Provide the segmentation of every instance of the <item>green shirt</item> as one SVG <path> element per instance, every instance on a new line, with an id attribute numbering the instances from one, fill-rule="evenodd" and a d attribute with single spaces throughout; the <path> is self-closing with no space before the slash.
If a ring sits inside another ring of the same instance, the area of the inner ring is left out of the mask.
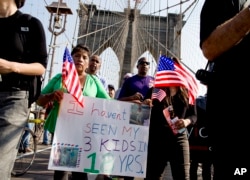
<path id="1" fill-rule="evenodd" d="M 110 99 L 110 96 L 109 96 L 100 80 L 96 77 L 88 74 L 86 78 L 86 79 L 83 91 L 83 95 L 85 96 L 101 98 Z M 59 103 L 56 101 L 54 101 L 53 107 L 50 112 L 46 120 L 44 128 L 48 130 L 50 133 L 54 133 L 57 119 L 59 108 Z M 62 75 L 63 74 L 59 73 L 52 78 L 44 88 L 41 93 L 42 94 L 48 94 L 60 89 L 62 89 Z"/>

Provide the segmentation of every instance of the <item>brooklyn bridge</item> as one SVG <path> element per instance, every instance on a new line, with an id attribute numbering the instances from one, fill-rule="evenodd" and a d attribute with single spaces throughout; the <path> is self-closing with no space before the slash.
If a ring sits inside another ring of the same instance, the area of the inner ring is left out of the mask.
<path id="1" fill-rule="evenodd" d="M 150 74 L 154 75 L 157 65 L 158 58 L 162 54 L 180 59 L 183 64 L 193 73 L 199 68 L 204 68 L 205 62 L 201 54 L 198 43 L 199 33 L 198 29 L 199 9 L 204 1 L 194 0 L 90 0 L 74 2 L 67 0 L 44 0 L 44 2 L 26 2 L 27 13 L 32 9 L 33 14 L 37 16 L 34 9 L 37 5 L 34 3 L 38 3 L 39 10 L 38 16 L 44 23 L 46 30 L 48 41 L 48 53 L 49 55 L 47 72 L 44 77 L 48 80 L 56 73 L 60 71 L 62 60 L 62 50 L 67 46 L 72 47 L 79 43 L 89 46 L 93 54 L 97 54 L 101 56 L 103 61 L 100 74 L 106 78 L 109 83 L 114 84 L 117 89 L 120 85 L 121 77 L 128 72 L 136 73 L 135 66 L 136 62 L 141 56 L 145 56 L 152 62 Z M 191 20 L 191 15 L 196 18 L 195 24 L 188 25 Z M 190 50 L 191 46 L 196 46 L 196 50 Z M 188 55 L 188 61 L 184 58 L 184 54 Z M 191 40 L 183 40 L 188 36 Z M 184 35 L 184 28 L 188 29 Z"/>
<path id="2" fill-rule="evenodd" d="M 40 19 L 44 26 L 47 39 L 48 49 L 48 63 L 47 70 L 44 76 L 45 80 L 44 85 L 56 74 L 61 72 L 63 52 L 66 46 L 70 49 L 79 43 L 87 45 L 91 50 L 92 54 L 97 54 L 101 56 L 102 60 L 102 65 L 99 73 L 106 79 L 109 84 L 113 84 L 116 89 L 120 86 L 124 75 L 129 72 L 136 73 L 136 64 L 138 59 L 142 56 L 147 57 L 151 62 L 150 75 L 154 75 L 160 55 L 165 55 L 178 58 L 185 67 L 194 74 L 199 69 L 205 67 L 206 61 L 199 48 L 199 13 L 204 0 L 73 0 L 45 0 L 41 1 L 27 1 L 21 11 L 31 14 Z M 53 179 L 53 171 L 47 169 L 50 147 L 44 149 L 42 145 L 38 147 L 39 152 L 33 167 L 21 178 L 16 177 L 11 179 L 29 178 L 42 179 Z M 172 179 L 169 167 L 165 170 L 164 179 Z M 200 85 L 200 94 L 204 94 L 206 88 Z"/>

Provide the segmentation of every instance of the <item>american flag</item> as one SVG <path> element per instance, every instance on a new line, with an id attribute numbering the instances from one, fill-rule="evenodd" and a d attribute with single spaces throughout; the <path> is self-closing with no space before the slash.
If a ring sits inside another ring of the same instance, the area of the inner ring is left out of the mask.
<path id="1" fill-rule="evenodd" d="M 82 92 L 78 74 L 76 70 L 75 65 L 69 51 L 67 47 L 66 47 L 64 52 L 63 59 L 62 76 L 62 80 L 63 84 L 71 95 L 75 98 L 82 107 L 84 106 L 83 104 L 84 98 L 82 94 Z"/>
<path id="2" fill-rule="evenodd" d="M 182 86 L 187 88 L 189 93 L 189 102 L 190 104 L 194 104 L 197 96 L 198 90 L 198 85 L 193 75 L 179 63 L 170 58 L 165 55 L 161 56 L 159 60 L 158 69 L 155 76 L 155 82 L 154 86 L 155 88 L 159 88 L 173 86 Z"/>
<path id="3" fill-rule="evenodd" d="M 164 90 L 157 88 L 153 88 L 153 90 L 152 94 L 151 99 L 158 99 L 160 102 L 165 98 L 166 94 Z"/>

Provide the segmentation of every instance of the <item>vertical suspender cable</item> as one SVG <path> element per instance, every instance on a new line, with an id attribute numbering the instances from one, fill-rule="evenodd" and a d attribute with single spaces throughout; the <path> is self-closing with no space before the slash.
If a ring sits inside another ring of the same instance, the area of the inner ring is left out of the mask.
<path id="1" fill-rule="evenodd" d="M 99 33 L 96 32 L 98 28 L 100 15 L 100 10 L 99 10 L 97 15 L 95 28 L 94 33 L 95 31 L 94 35 L 94 39 L 92 45 L 91 52 L 95 51 L 94 50 L 94 49 L 96 42 L 96 38 Z M 99 3 L 101 4 L 101 0 L 100 1 Z"/>

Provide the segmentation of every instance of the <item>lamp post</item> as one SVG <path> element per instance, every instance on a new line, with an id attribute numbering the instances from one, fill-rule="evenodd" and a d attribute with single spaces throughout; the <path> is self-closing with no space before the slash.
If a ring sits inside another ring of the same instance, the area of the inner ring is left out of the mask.
<path id="1" fill-rule="evenodd" d="M 57 1 L 59 2 L 53 2 L 48 6 L 46 6 L 46 8 L 50 14 L 49 27 L 49 31 L 51 32 L 54 39 L 52 47 L 52 55 L 50 63 L 49 80 L 51 79 L 53 70 L 54 59 L 56 44 L 56 40 L 57 36 L 58 36 L 65 31 L 66 21 L 67 15 L 69 14 L 73 14 L 70 8 L 68 7 L 67 7 L 66 3 L 63 3 L 62 0 Z"/>

